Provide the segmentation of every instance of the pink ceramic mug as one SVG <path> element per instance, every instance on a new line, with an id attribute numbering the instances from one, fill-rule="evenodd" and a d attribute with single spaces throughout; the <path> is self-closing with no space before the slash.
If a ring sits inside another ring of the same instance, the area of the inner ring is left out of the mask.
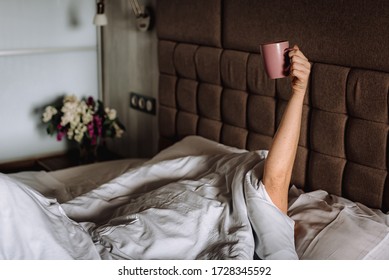
<path id="1" fill-rule="evenodd" d="M 289 76 L 289 59 L 288 55 L 289 47 L 289 41 L 280 41 L 271 43 L 261 44 L 261 52 L 263 59 L 266 72 L 269 78 L 274 79 L 283 78 Z"/>

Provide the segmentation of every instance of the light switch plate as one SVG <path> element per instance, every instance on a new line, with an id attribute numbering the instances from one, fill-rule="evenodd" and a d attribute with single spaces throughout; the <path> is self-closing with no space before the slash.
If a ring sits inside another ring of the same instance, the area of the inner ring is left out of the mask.
<path id="1" fill-rule="evenodd" d="M 156 113 L 156 102 L 155 98 L 147 96 L 137 93 L 131 92 L 130 95 L 130 107 L 137 110 L 150 114 L 155 115 Z"/>

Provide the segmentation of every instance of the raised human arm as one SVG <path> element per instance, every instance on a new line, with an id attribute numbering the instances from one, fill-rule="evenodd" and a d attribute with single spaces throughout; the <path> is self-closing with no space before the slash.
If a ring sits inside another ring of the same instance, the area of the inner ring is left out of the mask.
<path id="1" fill-rule="evenodd" d="M 308 60 L 296 45 L 289 52 L 291 64 L 290 69 L 290 76 L 292 80 L 292 93 L 285 110 L 275 135 L 266 160 L 265 162 L 263 179 L 262 180 L 267 192 L 275 205 L 286 214 L 288 205 L 288 193 L 292 172 L 297 150 L 300 132 L 304 97 L 306 92 L 310 73 L 310 64 Z"/>

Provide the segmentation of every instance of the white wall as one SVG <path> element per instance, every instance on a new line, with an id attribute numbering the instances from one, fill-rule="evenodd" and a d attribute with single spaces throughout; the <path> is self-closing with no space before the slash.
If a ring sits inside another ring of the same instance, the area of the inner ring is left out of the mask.
<path id="1" fill-rule="evenodd" d="M 97 64 L 96 37 L 96 28 L 92 23 L 96 8 L 94 0 L 0 0 L 0 148 L 0 162 L 10 161 L 46 155 L 63 151 L 66 147 L 65 142 L 57 142 L 54 137 L 47 135 L 44 128 L 41 124 L 40 118 L 43 107 L 65 93 L 74 93 L 80 97 L 87 96 L 98 97 Z"/>

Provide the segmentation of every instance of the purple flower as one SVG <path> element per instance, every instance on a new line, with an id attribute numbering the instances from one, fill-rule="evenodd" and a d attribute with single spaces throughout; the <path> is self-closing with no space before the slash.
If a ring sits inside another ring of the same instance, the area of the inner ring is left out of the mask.
<path id="1" fill-rule="evenodd" d="M 94 117 L 94 121 L 97 128 L 97 133 L 100 137 L 102 134 L 102 128 L 103 130 L 102 124 L 102 120 L 99 116 L 95 115 Z"/>
<path id="2" fill-rule="evenodd" d="M 91 138 L 92 137 L 94 136 L 94 124 L 95 123 L 91 122 L 87 125 L 88 132 Z"/>
<path id="3" fill-rule="evenodd" d="M 91 145 L 93 145 L 93 146 L 97 144 L 97 137 L 95 136 L 93 136 L 91 140 Z"/>
<path id="4" fill-rule="evenodd" d="M 88 97 L 87 101 L 87 105 L 92 106 L 94 106 L 94 102 L 95 104 L 93 97 L 91 96 L 89 97 Z"/>
<path id="5" fill-rule="evenodd" d="M 64 132 L 60 131 L 58 131 L 57 136 L 57 141 L 61 141 L 63 137 L 65 134 Z"/>

